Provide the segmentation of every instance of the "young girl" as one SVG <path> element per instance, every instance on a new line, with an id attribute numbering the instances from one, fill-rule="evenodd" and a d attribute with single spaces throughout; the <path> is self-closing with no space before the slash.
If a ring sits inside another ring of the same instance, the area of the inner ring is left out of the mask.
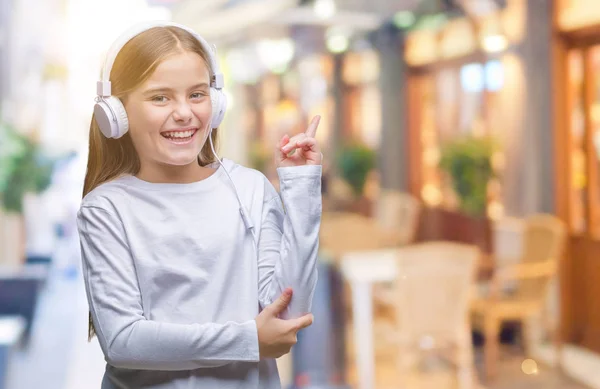
<path id="1" fill-rule="evenodd" d="M 195 388 L 212 389 L 281 388 L 274 358 L 287 353 L 296 341 L 296 332 L 312 324 L 311 302 L 317 278 L 316 266 L 321 210 L 321 152 L 314 137 L 320 118 L 314 118 L 305 134 L 282 138 L 275 151 L 282 197 L 260 172 L 218 158 L 214 150 L 218 127 L 227 105 L 215 53 L 202 38 L 184 26 L 161 22 L 135 27 L 117 40 L 107 55 L 90 130 L 89 157 L 82 204 L 77 217 L 81 243 L 84 276 L 90 311 L 90 335 L 96 334 L 108 364 L 101 388 Z"/>

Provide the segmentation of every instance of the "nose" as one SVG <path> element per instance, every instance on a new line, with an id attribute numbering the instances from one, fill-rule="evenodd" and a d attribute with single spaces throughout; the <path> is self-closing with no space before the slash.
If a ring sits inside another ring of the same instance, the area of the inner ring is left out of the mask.
<path id="1" fill-rule="evenodd" d="M 189 122 L 191 119 L 193 114 L 190 105 L 186 102 L 180 102 L 174 107 L 173 114 L 172 114 L 175 121 L 180 122 Z"/>

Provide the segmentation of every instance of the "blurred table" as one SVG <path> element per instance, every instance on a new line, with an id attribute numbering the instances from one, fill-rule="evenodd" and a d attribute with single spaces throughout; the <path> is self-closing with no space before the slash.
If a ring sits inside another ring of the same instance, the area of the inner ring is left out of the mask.
<path id="1" fill-rule="evenodd" d="M 324 212 L 322 216 L 319 236 L 320 240 L 319 247 L 325 256 L 329 257 L 338 264 L 343 254 L 350 252 L 396 247 L 396 236 L 379 226 L 375 219 L 361 215 L 347 212 Z"/>
<path id="2" fill-rule="evenodd" d="M 343 276 L 350 284 L 352 295 L 353 327 L 353 334 L 356 347 L 356 363 L 359 383 L 357 389 L 374 389 L 375 379 L 374 347 L 373 340 L 373 306 L 372 285 L 376 283 L 386 283 L 393 282 L 397 275 L 397 257 L 403 254 L 401 248 L 361 251 L 344 253 L 339 260 L 339 266 Z M 486 279 L 491 276 L 493 269 L 493 258 L 488 255 L 482 255 L 478 267 L 478 279 Z"/>
<path id="3" fill-rule="evenodd" d="M 353 333 L 356 349 L 357 367 L 359 384 L 357 389 L 374 389 L 375 379 L 373 329 L 372 284 L 379 282 L 391 282 L 396 278 L 397 270 L 396 259 L 401 249 L 384 249 L 375 251 L 351 252 L 343 255 L 340 262 L 341 271 L 344 277 L 350 284 L 352 293 L 353 323 L 354 328 Z"/>
<path id="4" fill-rule="evenodd" d="M 396 258 L 400 253 L 401 247 L 396 246 L 396 237 L 392 234 L 379 226 L 375 219 L 355 214 L 344 212 L 323 212 L 320 231 L 320 247 L 323 257 L 328 257 L 341 272 L 345 280 L 350 283 L 353 315 L 355 344 L 357 348 L 356 356 L 359 381 L 358 389 L 374 389 L 373 309 L 372 285 L 376 283 L 387 283 L 395 280 L 397 272 Z M 478 280 L 485 280 L 490 278 L 493 272 L 494 260 L 492 256 L 483 253 L 478 268 Z"/>
<path id="5" fill-rule="evenodd" d="M 27 344 L 34 320 L 36 308 L 40 293 L 45 284 L 48 274 L 48 265 L 44 264 L 27 264 L 14 267 L 0 266 L 0 317 L 9 315 L 20 316 L 25 320 L 25 332 L 23 335 L 23 342 Z"/>

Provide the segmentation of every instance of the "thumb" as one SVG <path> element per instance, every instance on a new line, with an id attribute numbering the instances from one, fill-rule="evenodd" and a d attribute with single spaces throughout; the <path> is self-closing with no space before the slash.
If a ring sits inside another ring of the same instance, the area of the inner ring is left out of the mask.
<path id="1" fill-rule="evenodd" d="M 273 302 L 270 306 L 271 313 L 276 316 L 283 312 L 290 302 L 291 301 L 292 293 L 292 289 L 290 288 L 286 288 L 276 301 Z"/>
<path id="2" fill-rule="evenodd" d="M 293 327 L 298 331 L 307 327 L 308 327 L 313 324 L 314 318 L 313 314 L 309 313 L 296 319 L 289 321 L 291 322 Z"/>

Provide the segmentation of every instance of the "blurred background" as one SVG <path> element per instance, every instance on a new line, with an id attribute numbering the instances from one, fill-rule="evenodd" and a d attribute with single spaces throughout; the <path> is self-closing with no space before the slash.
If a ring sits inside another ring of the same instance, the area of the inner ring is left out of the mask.
<path id="1" fill-rule="evenodd" d="M 111 42 L 131 24 L 144 20 L 169 20 L 189 25 L 217 47 L 230 105 L 220 132 L 221 155 L 262 171 L 278 187 L 271 146 L 283 135 L 303 131 L 314 114 L 323 116 L 317 136 L 324 149 L 323 200 L 318 287 L 314 299 L 316 323 L 301 334 L 293 353 L 278 360 L 284 388 L 428 388 L 551 389 L 600 388 L 600 2 L 591 0 L 0 0 L 0 389 L 98 389 L 106 365 L 96 339 L 87 343 L 87 303 L 83 284 L 75 219 L 81 198 L 87 158 L 87 137 L 101 63 Z"/>

